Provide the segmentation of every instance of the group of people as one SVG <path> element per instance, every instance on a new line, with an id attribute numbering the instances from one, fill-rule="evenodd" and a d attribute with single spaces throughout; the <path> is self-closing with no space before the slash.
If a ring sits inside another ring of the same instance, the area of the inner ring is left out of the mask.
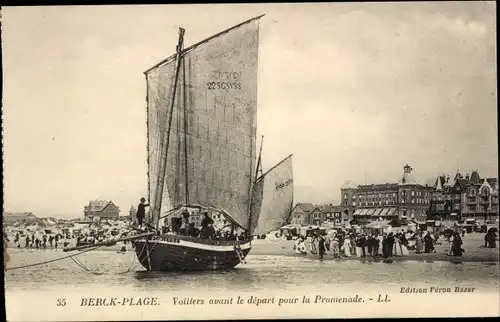
<path id="1" fill-rule="evenodd" d="M 53 248 L 57 249 L 59 244 L 65 247 L 68 243 L 64 240 L 69 238 L 69 236 L 65 236 L 61 234 L 57 234 L 53 235 L 41 234 L 43 235 L 33 233 L 30 235 L 29 233 L 22 237 L 18 231 L 14 238 L 14 242 L 17 248 L 21 248 L 24 241 L 24 248 L 45 249 L 49 248 Z"/>
<path id="2" fill-rule="evenodd" d="M 435 237 L 432 233 L 419 231 L 415 232 L 410 231 L 406 232 L 372 233 L 358 233 L 353 230 L 349 231 L 344 231 L 340 230 L 324 235 L 318 232 L 310 232 L 306 237 L 300 236 L 295 240 L 294 249 L 297 253 L 307 253 L 318 254 L 321 260 L 324 254 L 330 253 L 336 258 L 353 256 L 362 258 L 369 257 L 379 257 L 388 258 L 396 256 L 409 256 L 409 250 L 414 249 L 417 254 L 436 252 L 435 245 L 439 237 Z"/>

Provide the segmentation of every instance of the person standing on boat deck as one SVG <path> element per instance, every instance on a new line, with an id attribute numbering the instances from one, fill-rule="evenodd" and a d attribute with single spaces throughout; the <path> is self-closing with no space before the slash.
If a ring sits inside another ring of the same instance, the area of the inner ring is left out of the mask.
<path id="1" fill-rule="evenodd" d="M 189 236 L 189 222 L 190 214 L 188 210 L 187 209 L 183 209 L 185 210 L 182 213 L 182 217 L 184 218 L 184 222 L 181 227 L 181 234 L 184 235 Z"/>
<path id="2" fill-rule="evenodd" d="M 209 217 L 208 212 L 204 212 L 204 217 L 201 223 L 202 228 L 203 227 L 208 227 L 210 223 L 211 224 L 213 225 L 214 221 Z"/>
<path id="3" fill-rule="evenodd" d="M 145 217 L 145 208 L 149 206 L 149 204 L 145 204 L 146 200 L 145 198 L 141 198 L 140 201 L 140 205 L 139 203 L 136 215 L 137 221 L 139 226 L 142 226 L 143 221 Z"/>

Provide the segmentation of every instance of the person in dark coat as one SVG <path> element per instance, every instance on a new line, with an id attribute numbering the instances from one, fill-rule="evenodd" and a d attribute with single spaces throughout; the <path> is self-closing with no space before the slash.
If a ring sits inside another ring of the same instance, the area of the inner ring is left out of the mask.
<path id="1" fill-rule="evenodd" d="M 382 241 L 382 253 L 384 258 L 388 258 L 388 252 L 387 239 L 387 235 L 384 234 Z"/>
<path id="2" fill-rule="evenodd" d="M 366 244 L 369 256 L 373 256 L 373 251 L 374 239 L 372 235 L 370 234 L 367 239 Z"/>
<path id="3" fill-rule="evenodd" d="M 204 215 L 204 217 L 201 223 L 201 232 L 200 237 L 203 238 L 209 238 L 211 235 L 211 231 L 210 226 L 212 226 L 214 222 L 213 219 L 210 218 L 207 212 L 205 212 Z"/>
<path id="4" fill-rule="evenodd" d="M 194 237 L 198 237 L 199 233 L 200 232 L 198 228 L 196 228 L 194 223 L 190 223 L 189 226 L 189 236 Z"/>
<path id="5" fill-rule="evenodd" d="M 395 241 L 393 233 L 391 231 L 387 237 L 387 255 L 388 257 L 392 257 L 393 255 L 393 248 Z"/>
<path id="6" fill-rule="evenodd" d="M 424 238 L 424 253 L 428 253 L 432 252 L 434 248 L 433 245 L 432 236 L 431 238 L 430 233 L 427 233 L 425 237 Z"/>
<path id="7" fill-rule="evenodd" d="M 319 257 L 322 261 L 325 251 L 326 251 L 325 244 L 325 240 L 323 236 L 321 235 L 319 235 L 318 238 L 318 249 Z"/>
<path id="8" fill-rule="evenodd" d="M 461 238 L 459 233 L 456 233 L 452 243 L 452 255 L 455 256 L 462 256 L 462 255 L 464 251 L 462 248 L 463 243 L 462 238 Z"/>
<path id="9" fill-rule="evenodd" d="M 139 203 L 136 215 L 138 225 L 141 226 L 145 217 L 146 211 L 146 207 L 148 207 L 150 205 L 145 203 L 146 201 L 145 197 L 140 199 L 140 205 Z"/>

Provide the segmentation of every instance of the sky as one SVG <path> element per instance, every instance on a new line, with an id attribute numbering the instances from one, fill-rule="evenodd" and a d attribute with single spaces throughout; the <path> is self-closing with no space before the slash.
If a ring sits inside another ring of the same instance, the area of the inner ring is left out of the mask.
<path id="1" fill-rule="evenodd" d="M 120 206 L 123 215 L 147 192 L 145 79 L 143 71 L 175 52 L 179 26 L 186 29 L 185 42 L 186 46 L 257 15 L 266 14 L 260 23 L 258 103 L 258 135 L 264 135 L 263 158 L 264 170 L 293 152 L 295 202 L 339 203 L 341 185 L 349 179 L 357 184 L 397 182 L 405 164 L 412 165 L 416 180 L 424 184 L 441 173 L 454 175 L 458 169 L 465 174 L 477 169 L 482 177 L 498 177 L 495 2 L 412 2 L 406 3 L 260 4 L 235 5 L 20 7 L 2 7 L 4 170 L 4 211 L 30 211 L 40 216 L 82 217 L 83 207 L 92 199 L 109 199 Z"/>

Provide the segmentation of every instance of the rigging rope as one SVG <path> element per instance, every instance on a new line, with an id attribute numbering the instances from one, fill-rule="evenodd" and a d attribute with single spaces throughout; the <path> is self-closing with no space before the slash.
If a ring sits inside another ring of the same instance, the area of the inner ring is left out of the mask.
<path id="1" fill-rule="evenodd" d="M 14 270 L 19 269 L 32 267 L 46 264 L 54 262 L 65 259 L 72 256 L 72 255 L 69 254 L 64 257 L 62 257 L 55 259 L 41 262 L 25 265 L 15 267 L 7 268 L 6 267 L 7 272 L 9 270 Z M 85 250 L 84 250 L 73 256 L 76 256 L 86 252 L 94 250 L 102 246 L 98 246 L 93 248 L 92 248 Z"/>
<path id="2" fill-rule="evenodd" d="M 75 257 L 84 253 L 95 250 L 104 246 L 96 246 L 79 252 L 75 254 L 67 253 L 66 256 L 51 260 L 25 265 L 10 268 L 6 268 L 6 271 L 32 267 L 47 264 L 69 258 L 75 262 L 78 266 L 84 270 L 89 272 L 95 275 L 103 275 L 105 272 L 97 272 L 93 271 L 88 268 L 79 260 Z M 126 271 L 122 272 L 118 272 L 117 274 L 125 274 L 129 272 L 136 267 L 138 267 L 136 263 L 134 267 L 135 259 L 135 255 L 131 265 Z M 121 235 L 127 234 L 133 230 L 131 229 Z M 142 253 L 145 247 L 145 243 L 141 252 Z M 151 249 L 149 253 L 153 250 Z"/>

